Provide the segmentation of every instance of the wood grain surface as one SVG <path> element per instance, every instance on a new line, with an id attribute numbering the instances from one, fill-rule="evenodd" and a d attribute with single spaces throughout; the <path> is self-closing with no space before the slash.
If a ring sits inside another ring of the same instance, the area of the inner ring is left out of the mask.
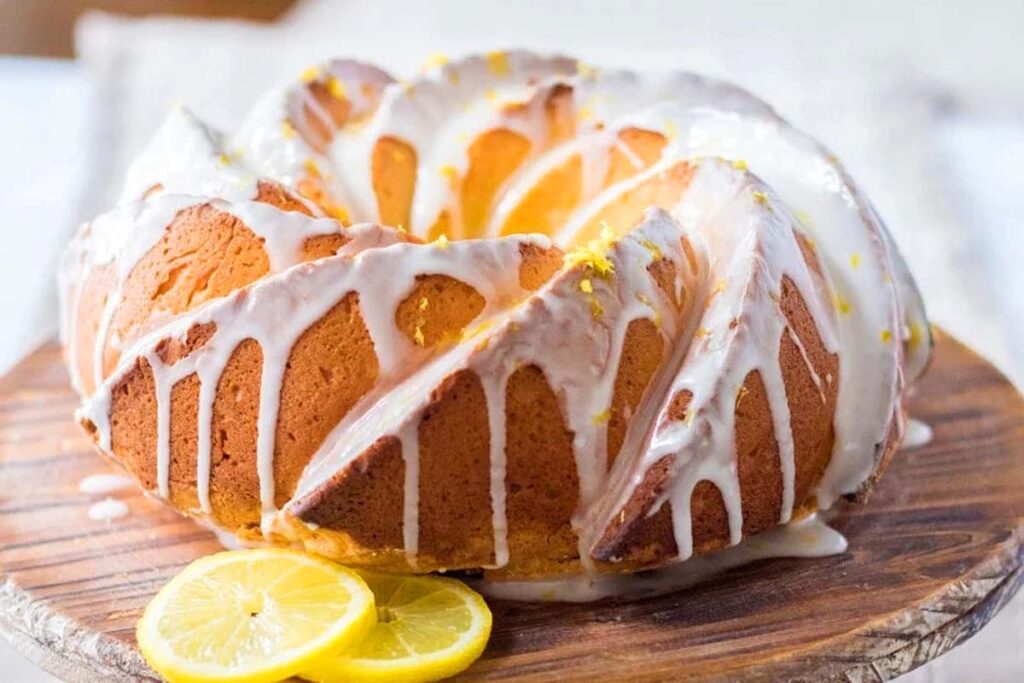
<path id="1" fill-rule="evenodd" d="M 268 22 L 277 20 L 294 4 L 294 0 L 61 0 L 0 0 L 0 54 L 14 54 L 66 58 L 74 58 L 75 24 L 86 12 L 97 11 L 119 15 L 137 17 L 156 14 L 211 19 L 242 19 L 250 21 Z"/>
<path id="2" fill-rule="evenodd" d="M 833 523 L 851 542 L 847 554 L 816 560 L 779 559 L 741 567 L 686 592 L 638 601 L 574 605 L 494 603 L 495 631 L 484 657 L 465 674 L 465 680 L 616 680 L 883 681 L 911 670 L 965 640 L 987 622 L 1024 582 L 1024 401 L 993 367 L 950 337 L 940 334 L 934 363 L 911 405 L 911 414 L 933 426 L 935 439 L 925 447 L 901 452 L 867 505 L 843 508 Z M 131 489 L 112 495 L 129 503 L 130 515 L 111 522 L 91 521 L 86 512 L 97 497 L 78 492 L 83 476 L 111 470 L 94 452 L 70 417 L 77 401 L 69 387 L 54 344 L 37 351 L 0 380 L 0 631 L 24 654 L 56 676 L 73 681 L 154 679 L 134 647 L 133 626 L 146 602 L 184 563 L 220 548 L 211 534 Z"/>

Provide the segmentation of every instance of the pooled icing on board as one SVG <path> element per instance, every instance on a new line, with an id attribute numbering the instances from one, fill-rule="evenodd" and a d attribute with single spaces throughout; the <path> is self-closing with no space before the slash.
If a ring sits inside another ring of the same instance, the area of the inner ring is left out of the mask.
<path id="1" fill-rule="evenodd" d="M 122 501 L 108 497 L 100 501 L 93 503 L 89 508 L 87 513 L 90 519 L 97 521 L 109 522 L 126 516 L 129 512 L 128 505 Z"/>
<path id="2" fill-rule="evenodd" d="M 78 487 L 79 491 L 91 495 L 96 495 L 107 494 L 130 488 L 134 485 L 134 481 L 131 477 L 124 475 L 105 473 L 89 475 L 80 480 Z"/>
<path id="3" fill-rule="evenodd" d="M 847 547 L 846 539 L 815 514 L 806 518 L 776 527 L 746 539 L 734 546 L 662 568 L 636 574 L 608 574 L 562 577 L 548 580 L 506 581 L 478 580 L 471 583 L 490 598 L 517 601 L 542 602 L 590 602 L 606 599 L 641 599 L 690 588 L 730 569 L 758 561 L 774 558 L 819 558 L 844 553 Z"/>
<path id="4" fill-rule="evenodd" d="M 928 444 L 932 441 L 933 435 L 933 431 L 930 425 L 920 420 L 911 418 L 908 422 L 903 447 L 907 449 L 919 448 Z"/>

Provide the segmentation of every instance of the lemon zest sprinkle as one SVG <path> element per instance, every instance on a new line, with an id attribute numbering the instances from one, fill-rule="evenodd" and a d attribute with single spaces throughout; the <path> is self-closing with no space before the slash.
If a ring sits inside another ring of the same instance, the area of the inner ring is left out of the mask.
<path id="1" fill-rule="evenodd" d="M 852 268 L 855 269 L 859 268 L 861 258 L 859 253 L 852 253 L 849 259 L 849 262 Z"/>
<path id="2" fill-rule="evenodd" d="M 678 128 L 674 122 L 670 121 L 666 121 L 664 127 L 668 141 L 671 142 L 677 140 L 679 136 Z"/>
<path id="3" fill-rule="evenodd" d="M 486 58 L 489 70 L 496 76 L 502 77 L 508 75 L 509 71 L 509 66 L 506 53 L 499 51 L 487 52 Z"/>
<path id="4" fill-rule="evenodd" d="M 449 245 L 449 241 L 446 235 L 442 233 L 434 240 L 434 244 L 440 249 L 447 249 Z"/>
<path id="5" fill-rule="evenodd" d="M 840 313 L 844 315 L 848 315 L 851 311 L 851 307 L 848 301 L 838 293 L 835 293 L 834 297 L 835 301 L 835 307 Z"/>
<path id="6" fill-rule="evenodd" d="M 493 326 L 493 321 L 483 321 L 467 332 L 464 330 L 461 336 L 462 340 L 467 340 L 475 338 Z"/>
<path id="7" fill-rule="evenodd" d="M 343 205 L 335 205 L 330 207 L 329 213 L 340 222 L 347 225 L 350 221 L 350 215 L 348 209 Z"/>
<path id="8" fill-rule="evenodd" d="M 916 321 L 912 321 L 909 325 L 909 331 L 908 346 L 909 350 L 913 351 L 920 345 L 923 340 L 923 330 L 921 324 Z"/>
<path id="9" fill-rule="evenodd" d="M 421 347 L 425 346 L 425 340 L 423 332 L 420 326 L 417 325 L 414 331 L 413 338 L 416 344 Z"/>
<path id="10" fill-rule="evenodd" d="M 661 327 L 663 319 L 662 312 L 654 306 L 653 302 L 645 294 L 641 293 L 637 295 L 637 299 L 642 303 L 651 308 L 654 314 L 653 319 L 654 324 L 659 328 Z"/>
<path id="11" fill-rule="evenodd" d="M 305 83 L 309 83 L 317 79 L 321 74 L 323 70 L 321 66 L 312 66 L 303 70 L 300 75 L 300 80 Z"/>
<path id="12" fill-rule="evenodd" d="M 347 91 L 344 83 L 334 76 L 330 76 L 327 81 L 327 89 L 329 94 L 334 98 L 338 100 L 344 100 L 347 96 Z"/>
<path id="13" fill-rule="evenodd" d="M 723 278 L 717 279 L 713 288 L 708 293 L 706 299 L 706 305 L 710 305 L 711 301 L 719 294 L 723 293 L 726 289 L 727 281 Z M 778 301 L 778 298 L 770 291 L 769 295 L 774 301 Z"/>
<path id="14" fill-rule="evenodd" d="M 429 301 L 427 297 L 421 297 L 418 304 L 418 310 L 423 311 L 427 310 L 429 306 Z"/>
<path id="15" fill-rule="evenodd" d="M 598 426 L 608 423 L 610 419 L 611 415 L 611 410 L 605 410 L 600 413 L 593 415 L 591 419 L 593 425 Z"/>
<path id="16" fill-rule="evenodd" d="M 610 227 L 606 221 L 601 221 L 601 236 L 583 245 L 578 246 L 563 257 L 564 265 L 573 266 L 581 265 L 592 270 L 600 277 L 606 278 L 614 273 L 614 263 L 608 258 L 607 254 L 618 237 L 615 231 Z"/>
<path id="17" fill-rule="evenodd" d="M 293 125 L 288 121 L 286 120 L 282 122 L 282 134 L 284 138 L 289 139 L 296 137 L 296 131 Z"/>
<path id="18" fill-rule="evenodd" d="M 742 171 L 748 170 L 748 165 L 745 159 L 737 159 L 732 161 L 733 168 Z"/>
<path id="19" fill-rule="evenodd" d="M 766 193 L 762 191 L 754 191 L 753 196 L 754 200 L 758 203 L 767 206 L 768 204 L 768 197 Z"/>
<path id="20" fill-rule="evenodd" d="M 642 245 L 652 256 L 652 260 L 657 261 L 662 259 L 663 253 L 659 246 L 649 239 L 645 238 L 640 241 Z"/>
<path id="21" fill-rule="evenodd" d="M 449 164 L 446 164 L 439 169 L 440 174 L 446 178 L 450 181 L 454 181 L 457 176 L 457 169 L 453 166 Z"/>
<path id="22" fill-rule="evenodd" d="M 893 336 L 892 331 L 888 329 L 881 330 L 880 337 L 881 341 L 886 344 L 891 342 Z"/>
<path id="23" fill-rule="evenodd" d="M 579 286 L 581 291 L 588 294 L 593 293 L 592 280 L 585 278 L 580 281 Z"/>
<path id="24" fill-rule="evenodd" d="M 424 62 L 421 68 L 423 71 L 427 71 L 442 67 L 449 63 L 449 57 L 443 53 L 436 52 L 431 54 L 430 54 Z"/>
<path id="25" fill-rule="evenodd" d="M 315 161 L 310 158 L 306 158 L 303 163 L 304 167 L 309 174 L 310 175 L 317 178 L 321 177 L 321 173 L 319 168 Z"/>

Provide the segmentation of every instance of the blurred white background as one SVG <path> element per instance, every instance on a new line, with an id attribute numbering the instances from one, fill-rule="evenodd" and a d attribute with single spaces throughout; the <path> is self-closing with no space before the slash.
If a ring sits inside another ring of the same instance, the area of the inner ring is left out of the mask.
<path id="1" fill-rule="evenodd" d="M 830 146 L 865 188 L 894 233 L 922 287 L 934 321 L 984 353 L 1021 386 L 1024 369 L 1024 162 L 1024 1 L 952 0 L 927 2 L 787 0 L 757 3 L 734 0 L 499 2 L 487 0 L 377 0 L 370 2 L 310 0 L 299 2 L 274 24 L 153 17 L 131 19 L 91 12 L 76 25 L 76 61 L 0 57 L 0 254 L 0 372 L 55 331 L 53 268 L 60 245 L 77 222 L 111 205 L 127 161 L 139 150 L 173 102 L 181 101 L 215 125 L 230 129 L 264 88 L 294 78 L 304 67 L 330 56 L 353 56 L 373 61 L 400 75 L 413 73 L 430 53 L 461 54 L 504 47 L 524 47 L 568 53 L 598 65 L 694 70 L 735 81 L 767 99 L 786 117 Z M 1021 681 L 1024 670 L 1024 599 L 1017 599 L 974 640 L 901 681 Z M 8 681 L 48 680 L 0 646 L 0 668 Z M 0 23 L 8 34 L 19 32 L 10 0 L 0 0 Z"/>

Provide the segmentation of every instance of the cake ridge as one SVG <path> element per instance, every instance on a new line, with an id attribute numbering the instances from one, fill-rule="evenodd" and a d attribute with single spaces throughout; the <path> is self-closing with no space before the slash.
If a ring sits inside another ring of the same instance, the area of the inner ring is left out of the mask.
<path id="1" fill-rule="evenodd" d="M 403 460 L 414 463 L 420 412 L 428 407 L 430 388 L 465 367 L 481 378 L 491 438 L 489 444 L 495 568 L 507 564 L 507 538 L 503 522 L 504 506 L 501 496 L 494 496 L 494 489 L 504 489 L 503 439 L 506 432 L 504 412 L 505 387 L 511 375 L 522 366 L 537 365 L 557 388 L 568 424 L 575 434 L 574 455 L 583 501 L 595 496 L 607 467 L 602 416 L 611 402 L 612 383 L 629 322 L 658 318 L 671 332 L 676 325 L 667 302 L 656 303 L 665 296 L 653 278 L 642 269 L 627 269 L 637 258 L 654 262 L 653 246 L 659 258 L 684 263 L 678 224 L 663 212 L 652 210 L 636 230 L 622 238 L 607 241 L 611 262 L 619 264 L 624 278 L 634 277 L 633 284 L 617 280 L 614 288 L 599 279 L 585 263 L 569 268 L 548 281 L 546 285 L 472 339 L 445 352 L 443 365 L 426 366 L 425 375 L 408 379 L 413 383 L 391 393 L 372 407 L 399 419 L 399 423 L 341 441 L 346 453 L 328 473 L 353 460 L 385 434 L 395 435 L 402 444 Z M 415 516 L 406 510 L 403 524 L 406 557 L 415 558 Z M 305 490 L 320 497 L 322 478 L 301 482 L 294 507 L 301 519 Z M 614 321 L 614 327 L 601 325 L 589 333 L 593 301 L 603 301 L 602 320 Z M 597 368 L 604 381 L 591 386 L 591 364 L 607 366 Z M 678 286 L 692 288 L 697 272 L 679 278 Z M 578 285 L 585 280 L 590 282 L 592 300 L 582 296 Z M 552 342 L 563 338 L 572 344 L 560 353 Z M 392 404 L 405 407 L 401 412 L 393 412 Z M 337 432 L 352 432 L 342 423 Z M 369 422 L 376 427 L 379 421 L 375 415 Z M 618 300 L 626 291 L 627 301 Z M 406 484 L 406 492 L 417 487 Z M 326 526 L 317 521 L 320 532 Z M 630 256 L 618 255 L 624 249 Z M 588 359 L 581 367 L 579 359 Z"/>
<path id="2" fill-rule="evenodd" d="M 157 478 L 159 495 L 168 497 L 170 393 L 172 387 L 195 371 L 205 389 L 199 404 L 202 415 L 207 417 L 215 396 L 212 390 L 236 348 L 244 339 L 256 339 L 265 356 L 260 382 L 257 458 L 261 504 L 267 514 L 276 510 L 274 503 L 273 451 L 279 393 L 288 357 L 299 337 L 351 291 L 380 305 L 364 308 L 363 319 L 376 348 L 380 371 L 386 375 L 403 374 L 405 364 L 422 359 L 428 350 L 420 350 L 381 312 L 394 310 L 416 276 L 442 270 L 456 273 L 491 302 L 523 295 L 518 276 L 522 245 L 530 244 L 543 248 L 551 246 L 545 237 L 514 237 L 496 241 L 460 242 L 445 246 L 400 242 L 347 255 L 334 256 L 313 264 L 301 263 L 236 291 L 232 295 L 179 317 L 171 327 L 162 327 L 142 340 L 133 354 L 145 359 L 155 378 L 157 414 Z M 82 413 L 97 427 L 101 448 L 112 448 L 110 424 L 104 418 L 110 409 L 109 393 L 133 366 L 130 356 Z M 167 338 L 183 338 L 195 328 L 213 324 L 215 330 L 207 344 L 193 355 L 168 364 L 158 355 Z M 200 439 L 200 464 L 207 462 L 209 439 Z M 395 262 L 406 266 L 401 278 L 396 276 Z M 490 279 L 493 273 L 511 274 L 502 281 Z M 201 477 L 201 491 L 209 477 Z M 474 258 L 458 258 L 462 252 Z M 202 511 L 210 512 L 205 502 Z"/>

